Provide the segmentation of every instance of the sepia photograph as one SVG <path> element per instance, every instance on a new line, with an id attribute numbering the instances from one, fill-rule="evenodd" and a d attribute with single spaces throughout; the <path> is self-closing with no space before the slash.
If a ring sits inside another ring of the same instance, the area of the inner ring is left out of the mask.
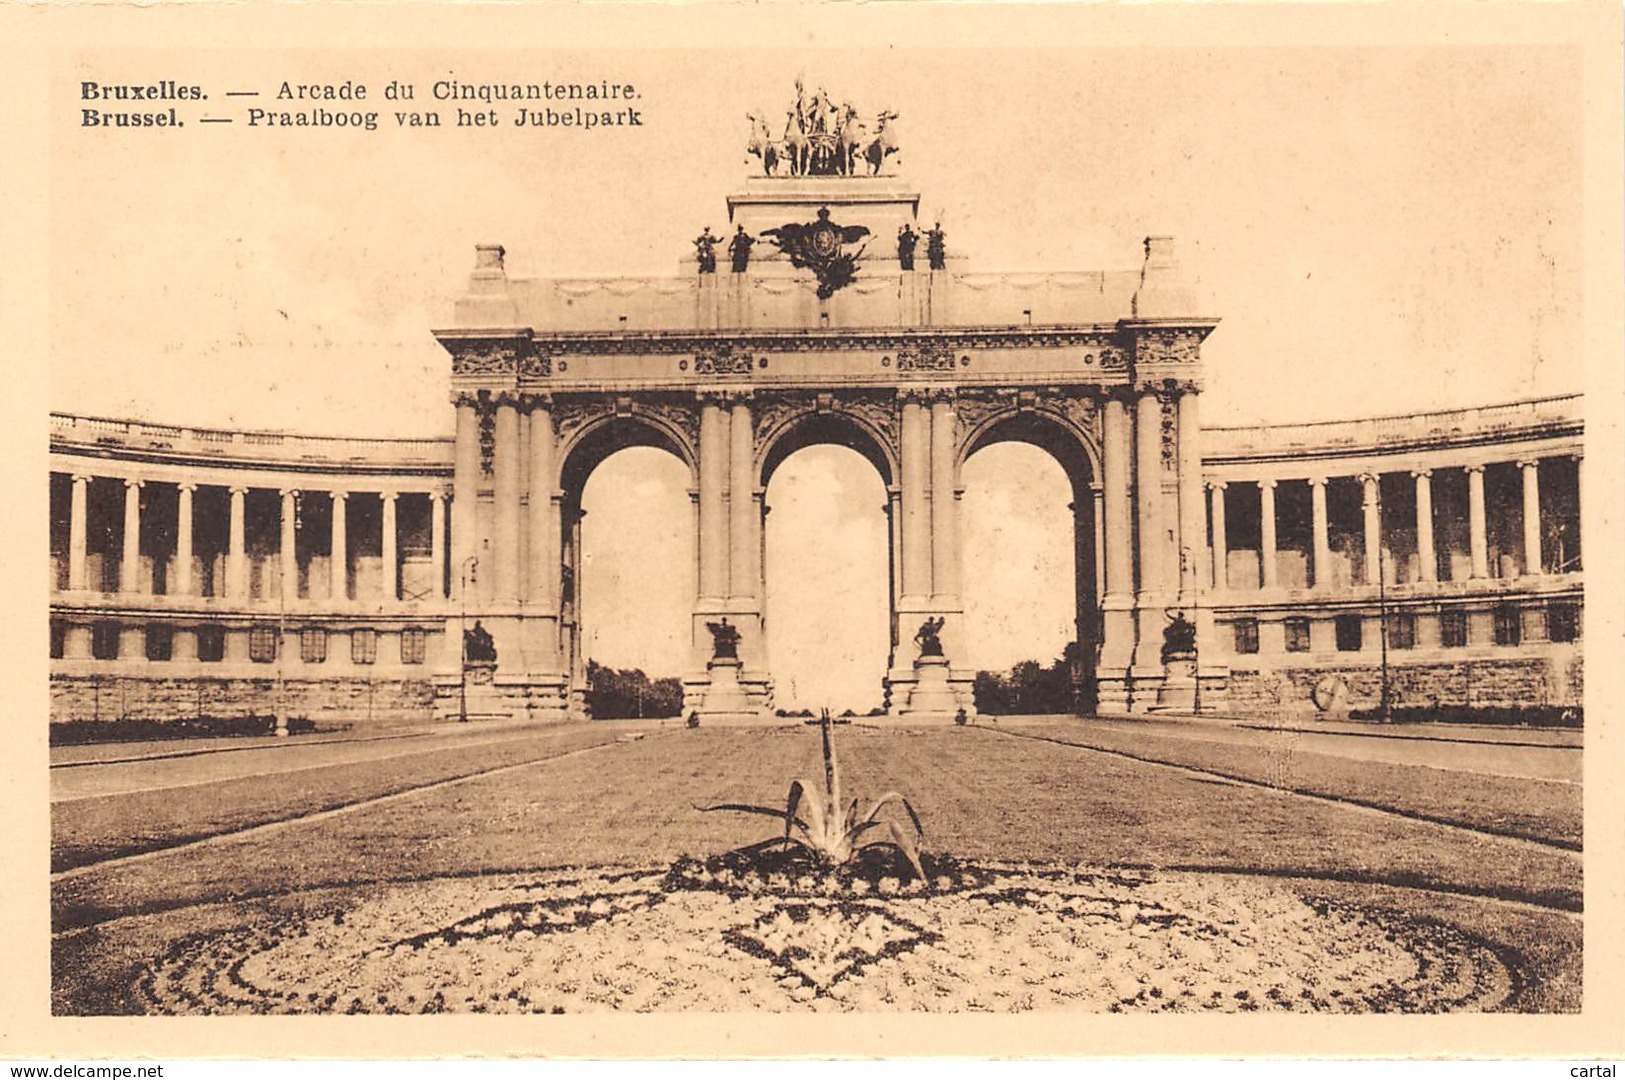
<path id="1" fill-rule="evenodd" d="M 1461 34 L 1353 19 L 1354 33 L 1243 33 L 1050 9 L 950 12 L 927 34 L 901 12 L 808 7 L 778 19 L 673 9 L 618 45 L 628 13 L 508 12 L 481 37 L 414 19 L 383 38 L 337 13 L 327 42 L 273 18 L 264 40 L 205 32 L 205 11 L 135 41 L 57 35 L 45 79 L 44 319 L 48 460 L 16 459 L 41 527 L 14 543 L 16 579 L 50 571 L 15 618 L 50 647 L 15 718 L 40 740 L 36 806 L 47 840 L 49 1018 L 184 1018 L 447 1014 L 547 1018 L 528 1038 L 609 1017 L 1025 1018 L 1004 1053 L 1037 1053 L 1072 1021 L 1155 1053 L 1133 1016 L 1207 1017 L 1220 1045 L 1289 1053 L 1312 1019 L 1449 1014 L 1594 1018 L 1618 986 L 1585 898 L 1599 872 L 1586 785 L 1619 625 L 1586 588 L 1617 550 L 1617 366 L 1593 324 L 1618 324 L 1615 281 L 1588 270 L 1618 211 L 1596 216 L 1595 65 L 1578 35 Z"/>

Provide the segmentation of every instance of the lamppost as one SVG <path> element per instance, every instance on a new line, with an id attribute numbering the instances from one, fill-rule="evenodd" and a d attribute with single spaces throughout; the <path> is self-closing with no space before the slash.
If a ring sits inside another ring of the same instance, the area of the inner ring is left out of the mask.
<path id="1" fill-rule="evenodd" d="M 1201 585 L 1190 572 L 1192 557 L 1192 550 L 1187 544 L 1180 547 L 1180 569 L 1182 581 L 1187 580 L 1187 574 L 1192 582 L 1190 594 L 1187 598 L 1193 614 L 1196 618 L 1192 628 L 1200 626 L 1198 594 Z M 1200 714 L 1201 707 L 1200 644 L 1200 633 L 1195 633 L 1191 638 L 1194 686 L 1193 691 L 1193 712 Z"/>
<path id="2" fill-rule="evenodd" d="M 1364 505 L 1370 511 L 1375 513 L 1377 522 L 1376 557 L 1378 572 L 1379 608 L 1380 678 L 1379 722 L 1386 724 L 1391 722 L 1388 658 L 1388 628 L 1386 602 L 1386 577 L 1381 534 L 1382 513 L 1379 482 L 1371 485 L 1371 493 Z"/>
<path id="3" fill-rule="evenodd" d="M 290 561 L 282 557 L 279 572 L 279 609 L 278 632 L 276 643 L 277 655 L 277 691 L 274 735 L 279 738 L 288 737 L 290 733 L 288 723 L 285 692 L 285 672 L 287 596 L 288 583 L 286 569 Z M 299 492 L 293 494 L 293 509 L 294 513 L 293 534 L 297 538 L 301 522 L 301 506 Z"/>
<path id="4" fill-rule="evenodd" d="M 459 722 L 468 723 L 466 692 L 467 678 L 467 638 L 466 615 L 468 587 L 471 581 L 477 580 L 478 555 L 470 555 L 463 560 L 461 566 L 461 586 L 459 591 L 460 611 L 459 640 L 460 639 L 459 660 Z"/>

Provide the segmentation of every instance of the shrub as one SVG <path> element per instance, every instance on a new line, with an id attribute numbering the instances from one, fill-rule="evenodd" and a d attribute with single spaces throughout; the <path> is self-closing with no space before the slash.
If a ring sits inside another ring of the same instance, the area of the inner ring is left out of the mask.
<path id="1" fill-rule="evenodd" d="M 820 721 L 824 774 L 820 797 L 814 796 L 812 786 L 800 779 L 792 780 L 784 810 L 749 804 L 722 804 L 697 808 L 703 812 L 734 811 L 771 817 L 783 821 L 784 833 L 746 851 L 763 851 L 790 846 L 808 851 L 826 867 L 834 870 L 860 857 L 864 849 L 882 845 L 891 846 L 901 853 L 920 880 L 926 880 L 917 845 L 924 833 L 917 815 L 909 801 L 897 792 L 888 792 L 875 801 L 866 814 L 860 815 L 858 798 L 843 804 L 829 712 L 824 709 Z M 881 816 L 883 810 L 893 805 L 904 808 L 914 833 L 907 832 L 898 822 Z M 888 838 L 867 838 L 870 832 L 884 830 Z"/>
<path id="2" fill-rule="evenodd" d="M 65 721 L 49 724 L 49 744 L 53 746 L 78 745 L 115 742 L 168 740 L 198 738 L 268 736 L 275 733 L 275 716 L 255 716 L 238 717 L 187 717 L 170 720 L 122 719 L 111 721 Z M 307 718 L 297 717 L 288 719 L 289 734 L 306 734 L 316 730 L 316 724 Z"/>

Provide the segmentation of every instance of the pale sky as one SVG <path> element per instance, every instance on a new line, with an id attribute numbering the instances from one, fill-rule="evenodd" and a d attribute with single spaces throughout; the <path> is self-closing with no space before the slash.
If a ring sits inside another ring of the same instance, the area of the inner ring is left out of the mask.
<path id="1" fill-rule="evenodd" d="M 745 112 L 784 109 L 796 70 L 869 116 L 885 107 L 900 113 L 898 167 L 973 271 L 1135 269 L 1145 234 L 1172 234 L 1218 329 L 1207 342 L 1206 424 L 1281 422 L 1477 404 L 1580 389 L 1581 154 L 1578 55 L 1557 47 L 1164 49 L 527 52 L 104 52 L 60 68 L 52 168 L 52 408 L 165 422 L 386 436 L 450 433 L 446 358 L 428 331 L 447 324 L 479 242 L 503 242 L 512 275 L 675 274 L 701 226 L 725 227 L 724 197 L 748 172 Z M 966 477 L 967 597 L 981 664 L 1053 657 L 1072 619 L 1043 569 L 1067 558 L 1065 483 L 1024 458 L 989 454 Z M 79 79 L 143 81 L 153 71 L 210 88 L 275 90 L 282 77 L 367 81 L 384 126 L 375 134 L 189 126 L 173 133 L 86 131 L 73 126 Z M 418 82 L 421 107 L 433 79 L 609 79 L 638 86 L 645 127 L 602 132 L 396 131 L 381 90 L 391 77 Z M 858 545 L 877 519 L 879 481 L 857 457 L 820 449 L 791 458 L 774 482 L 768 564 L 811 566 L 829 529 Z M 685 476 L 615 460 L 597 515 L 605 568 L 638 512 L 669 503 L 678 523 L 647 527 L 679 547 L 689 523 Z M 598 615 L 599 660 L 669 672 L 688 599 L 634 597 Z M 983 520 L 1054 540 L 990 574 Z M 779 582 L 774 602 L 794 613 L 794 588 L 845 579 L 832 570 Z M 804 654 L 830 627 L 801 626 L 779 654 Z M 813 670 L 793 674 L 799 693 L 831 695 Z M 794 617 L 770 613 L 773 634 L 791 633 Z M 855 597 L 855 627 L 873 622 Z"/>

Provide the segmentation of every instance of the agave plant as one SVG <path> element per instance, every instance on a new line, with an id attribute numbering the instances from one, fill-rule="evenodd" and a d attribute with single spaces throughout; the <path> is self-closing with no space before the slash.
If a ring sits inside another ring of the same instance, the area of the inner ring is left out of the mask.
<path id="1" fill-rule="evenodd" d="M 813 787 L 802 779 L 792 781 L 784 809 L 748 804 L 722 804 L 697 808 L 703 811 L 732 811 L 755 814 L 783 820 L 784 835 L 757 846 L 784 845 L 803 848 L 825 865 L 836 868 L 853 860 L 866 848 L 879 845 L 892 845 L 902 854 L 920 880 L 926 880 L 917 845 L 924 832 L 917 814 L 906 798 L 894 791 L 882 795 L 860 816 L 858 798 L 843 802 L 829 710 L 822 710 L 820 722 L 824 770 L 822 791 L 815 795 Z M 905 810 L 913 830 L 912 834 L 881 811 L 898 804 Z"/>

